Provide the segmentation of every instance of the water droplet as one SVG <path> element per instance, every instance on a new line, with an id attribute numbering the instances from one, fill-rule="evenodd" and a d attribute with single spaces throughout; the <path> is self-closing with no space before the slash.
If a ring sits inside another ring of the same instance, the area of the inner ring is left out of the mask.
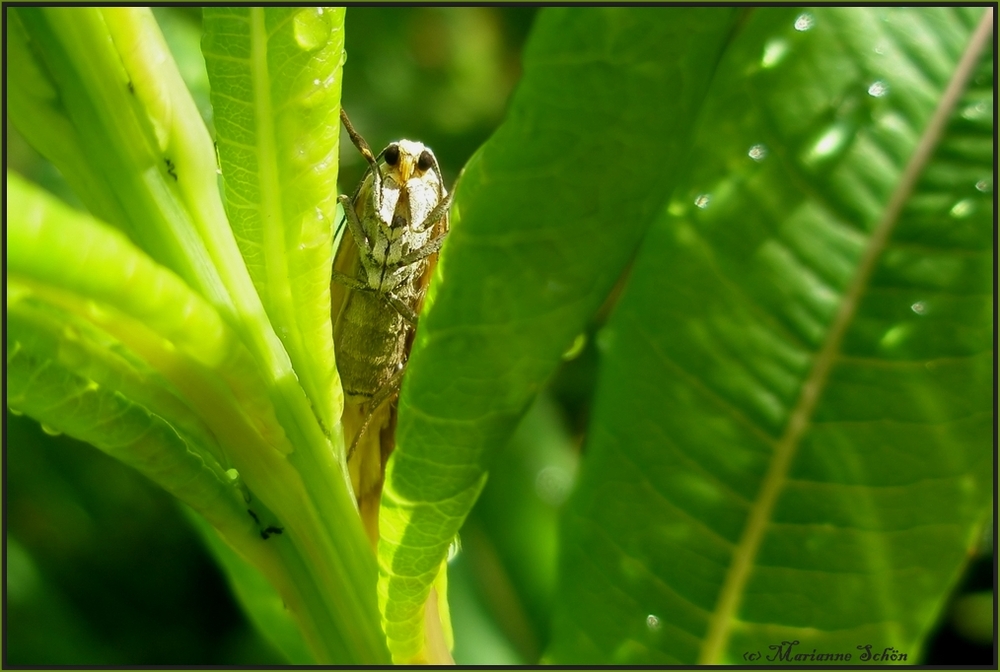
<path id="1" fill-rule="evenodd" d="M 877 54 L 882 55 L 884 55 L 886 51 L 886 49 L 885 45 L 881 44 L 877 44 L 873 47 L 873 51 Z"/>
<path id="2" fill-rule="evenodd" d="M 572 478 L 566 470 L 559 467 L 550 465 L 540 470 L 535 478 L 535 490 L 538 497 L 547 504 L 554 507 L 561 505 L 567 498 L 570 490 Z"/>
<path id="3" fill-rule="evenodd" d="M 911 305 L 911 308 L 913 312 L 919 315 L 923 315 L 926 314 L 927 310 L 926 304 L 922 301 L 918 301 Z"/>
<path id="4" fill-rule="evenodd" d="M 953 206 L 950 211 L 950 215 L 955 218 L 963 218 L 969 216 L 974 210 L 974 202 L 970 199 L 963 199 Z"/>
<path id="5" fill-rule="evenodd" d="M 748 150 L 748 156 L 756 162 L 761 162 L 766 158 L 768 151 L 765 145 L 759 144 L 755 144 Z"/>
<path id="6" fill-rule="evenodd" d="M 699 194 L 696 198 L 694 202 L 696 206 L 700 209 L 706 209 L 710 205 L 711 199 L 711 195 L 706 193 L 707 194 Z"/>
<path id="7" fill-rule="evenodd" d="M 450 563 L 459 556 L 462 547 L 459 535 L 456 534 L 449 546 L 446 562 Z"/>
<path id="8" fill-rule="evenodd" d="M 322 81 L 318 78 L 316 78 L 313 80 L 313 84 L 316 86 L 320 86 L 321 82 Z"/>
<path id="9" fill-rule="evenodd" d="M 765 46 L 763 56 L 761 62 L 762 67 L 766 68 L 770 68 L 775 66 L 782 61 L 788 52 L 788 43 L 783 39 L 771 39 Z"/>
<path id="10" fill-rule="evenodd" d="M 651 631 L 655 631 L 659 630 L 661 626 L 660 619 L 656 615 L 650 614 L 646 618 L 646 624 L 647 628 Z"/>
<path id="11" fill-rule="evenodd" d="M 871 84 L 868 89 L 868 94 L 875 98 L 883 97 L 888 91 L 888 86 L 883 80 L 877 80 Z"/>
<path id="12" fill-rule="evenodd" d="M 980 102 L 966 106 L 961 113 L 962 117 L 969 120 L 975 120 L 985 118 L 991 114 L 988 104 L 984 101 L 980 101 Z"/>
<path id="13" fill-rule="evenodd" d="M 59 436 L 63 433 L 42 422 L 41 427 L 42 431 L 46 434 L 54 437 Z"/>
<path id="14" fill-rule="evenodd" d="M 985 179 L 977 181 L 975 188 L 979 191 L 983 193 L 990 193 L 992 190 L 992 182 Z"/>
<path id="15" fill-rule="evenodd" d="M 848 134 L 844 126 L 839 124 L 833 126 L 824 133 L 816 142 L 806 155 L 805 160 L 809 163 L 814 163 L 836 154 L 841 150 L 848 139 Z"/>
<path id="16" fill-rule="evenodd" d="M 810 30 L 814 25 L 814 19 L 812 15 L 808 13 L 802 13 L 795 19 L 794 26 L 795 30 L 802 32 Z"/>
<path id="17" fill-rule="evenodd" d="M 880 346 L 884 349 L 892 349 L 899 345 L 906 340 L 910 333 L 911 329 L 911 325 L 905 324 L 899 324 L 888 329 L 880 341 Z"/>
<path id="18" fill-rule="evenodd" d="M 575 338 L 567 350 L 563 353 L 562 357 L 564 361 L 570 361 L 578 357 L 585 347 L 587 340 L 585 333 L 580 333 Z"/>
<path id="19" fill-rule="evenodd" d="M 307 51 L 318 49 L 326 44 L 330 34 L 330 25 L 323 17 L 321 12 L 317 12 L 315 8 L 306 8 L 297 13 L 294 18 L 293 28 L 296 41 L 301 48 Z"/>

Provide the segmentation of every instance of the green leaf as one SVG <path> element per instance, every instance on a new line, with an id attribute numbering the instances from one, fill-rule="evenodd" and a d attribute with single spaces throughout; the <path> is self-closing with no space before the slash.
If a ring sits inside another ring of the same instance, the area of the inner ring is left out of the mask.
<path id="1" fill-rule="evenodd" d="M 6 14 L 6 61 L 17 65 L 8 72 L 7 93 L 9 119 L 39 152 L 60 168 L 62 174 L 77 194 L 82 194 L 93 212 L 105 213 L 105 217 L 113 221 L 121 221 L 125 219 L 110 187 L 88 164 L 87 151 L 61 96 L 57 90 L 58 85 L 35 50 L 39 47 L 29 36 L 18 11 L 12 10 Z"/>
<path id="2" fill-rule="evenodd" d="M 281 594 L 318 659 L 377 663 L 385 659 L 374 596 L 375 568 L 357 516 L 339 479 L 328 477 L 319 491 L 306 487 L 326 475 L 307 462 L 276 417 L 269 388 L 245 347 L 214 308 L 170 272 L 154 263 L 115 230 L 69 208 L 8 173 L 7 230 L 7 314 L 11 329 L 7 357 L 8 404 L 51 428 L 91 443 L 140 471 L 201 513 L 238 551 L 264 573 Z M 247 514 L 248 499 L 260 520 L 283 527 L 281 538 L 264 544 L 255 520 Z"/>
<path id="3" fill-rule="evenodd" d="M 282 466 L 281 431 L 248 354 L 212 307 L 168 271 L 154 264 L 116 231 L 65 206 L 12 174 L 8 174 L 7 228 L 7 404 L 41 422 L 44 427 L 88 442 L 142 473 L 200 513 L 241 553 L 266 571 L 292 606 L 304 611 L 273 546 L 262 546 L 256 524 L 246 513 L 246 487 L 228 467 L 234 463 L 253 486 L 287 472 Z M 264 512 L 263 501 L 253 505 Z"/>
<path id="4" fill-rule="evenodd" d="M 78 142 L 81 149 L 63 161 L 56 142 L 45 144 L 60 170 L 92 170 L 102 199 L 81 194 L 93 211 L 124 231 L 151 257 L 142 257 L 122 240 L 98 233 L 100 244 L 80 246 L 80 235 L 89 235 L 90 225 L 67 224 L 61 232 L 45 229 L 53 250 L 46 249 L 31 226 L 24 228 L 19 272 L 27 274 L 29 287 L 16 288 L 21 295 L 41 292 L 43 299 L 92 323 L 131 350 L 181 392 L 184 404 L 211 429 L 228 461 L 252 493 L 256 513 L 283 527 L 286 533 L 261 553 L 240 550 L 275 583 L 298 621 L 318 660 L 378 663 L 388 658 L 378 625 L 374 558 L 360 550 L 367 546 L 350 490 L 338 424 L 323 427 L 261 302 L 221 205 L 213 143 L 149 11 L 135 8 L 24 8 L 15 11 L 22 31 L 15 46 L 49 88 L 19 77 L 21 117 L 14 120 L 30 139 L 42 137 L 47 130 L 30 112 L 40 109 L 72 130 L 61 137 Z M 305 329 L 322 330 L 326 316 L 319 311 L 327 285 L 312 283 L 298 300 L 313 309 Z M 8 210 L 20 212 L 29 205 L 11 198 Z M 145 291 L 163 303 L 143 304 Z M 104 254 L 89 260 L 79 255 L 96 250 Z M 252 518 L 244 516 L 243 529 L 252 526 Z M 133 261 L 142 273 L 131 276 Z M 176 278 L 151 261 L 176 272 Z M 86 156 L 83 167 L 72 161 Z"/>
<path id="5" fill-rule="evenodd" d="M 913 664 L 990 511 L 991 488 L 993 244 L 992 237 L 992 53 L 977 57 L 990 42 L 991 14 L 981 8 L 756 9 L 726 54 L 709 94 L 691 162 L 673 200 L 644 243 L 626 291 L 602 337 L 603 365 L 579 485 L 563 520 L 559 590 L 548 661 L 563 664 L 724 664 L 795 659 L 795 653 L 849 654 L 853 663 L 891 646 Z M 797 642 L 786 659 L 775 657 L 782 642 Z"/>
<path id="6" fill-rule="evenodd" d="M 49 105 L 64 115 L 79 141 L 88 165 L 81 166 L 61 160 L 61 155 L 47 155 L 75 186 L 88 186 L 88 181 L 70 174 L 75 170 L 92 171 L 100 183 L 94 193 L 109 195 L 98 203 L 85 191 L 79 194 L 94 214 L 118 227 L 155 260 L 176 272 L 187 284 L 208 299 L 237 330 L 272 383 L 277 411 L 299 445 L 332 449 L 318 433 L 311 409 L 296 381 L 288 357 L 265 313 L 228 224 L 217 187 L 215 159 L 211 139 L 148 8 L 48 8 L 26 7 L 15 10 L 29 46 L 22 55 L 33 56 L 34 71 L 51 84 L 59 104 Z M 30 140 L 46 132 L 29 113 L 34 108 L 26 103 L 14 121 Z M 21 97 L 32 101 L 32 82 L 17 77 L 13 84 L 30 90 Z M 322 454 L 317 461 L 331 463 L 334 459 Z M 51 143 L 38 145 L 44 151 Z"/>
<path id="7" fill-rule="evenodd" d="M 735 16 L 733 9 L 681 9 L 666 23 L 659 9 L 542 10 L 524 57 L 524 74 L 504 124 L 467 165 L 456 190 L 451 229 L 417 336 L 401 396 L 396 450 L 388 465 L 380 519 L 380 608 L 395 661 L 418 657 L 423 645 L 423 605 L 449 545 L 485 482 L 488 461 L 510 436 L 520 416 L 626 267 L 648 225 L 666 200 L 673 177 L 681 171 L 688 135 Z"/>
<path id="8" fill-rule="evenodd" d="M 204 13 L 204 48 L 217 130 L 217 142 L 229 218 L 254 285 L 323 426 L 329 431 L 338 423 L 342 405 L 334 365 L 329 286 L 331 272 L 338 169 L 340 88 L 343 59 L 344 9 L 300 8 L 207 8 Z"/>
<path id="9" fill-rule="evenodd" d="M 24 7 L 12 11 L 23 28 L 27 48 L 18 53 L 35 66 L 11 80 L 12 89 L 31 90 L 41 85 L 28 78 L 34 76 L 44 82 L 50 115 L 65 129 L 62 134 L 75 139 L 85 161 L 70 161 L 44 137 L 48 127 L 31 114 L 40 104 L 12 107 L 12 121 L 35 146 L 58 167 L 93 214 L 125 231 L 135 243 L 223 310 L 233 310 L 218 270 L 210 261 L 210 251 L 197 225 L 229 232 L 214 181 L 215 168 L 211 142 L 203 123 L 176 69 L 149 10 L 126 8 L 48 8 Z M 27 92 L 17 97 L 31 100 L 39 98 Z"/>
<path id="10" fill-rule="evenodd" d="M 24 309 L 26 317 L 39 310 L 55 311 L 74 321 L 81 334 L 57 334 L 61 339 L 81 337 L 82 348 L 93 358 L 105 358 L 109 361 L 94 366 L 114 366 L 125 376 L 147 376 L 142 367 L 155 370 L 175 387 L 187 408 L 200 408 L 200 421 L 222 444 L 265 446 L 264 452 L 279 454 L 291 451 L 250 355 L 214 309 L 175 276 L 153 262 L 116 231 L 59 203 L 10 172 L 7 177 L 8 314 Z M 115 354 L 103 352 L 116 341 L 130 351 L 115 361 Z M 165 405 L 150 406 L 165 417 L 176 418 Z M 106 383 L 116 377 L 111 373 L 95 371 Z M 156 393 L 140 391 L 146 404 L 152 401 Z M 143 383 L 127 379 L 129 387 L 138 391 Z M 182 425 L 195 426 L 197 421 L 184 418 Z M 79 367 L 91 365 L 83 353 Z M 220 462 L 226 461 L 216 450 Z"/>

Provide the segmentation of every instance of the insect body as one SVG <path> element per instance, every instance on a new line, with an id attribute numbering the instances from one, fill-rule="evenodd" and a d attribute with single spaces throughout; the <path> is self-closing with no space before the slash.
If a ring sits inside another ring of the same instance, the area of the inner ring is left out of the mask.
<path id="1" fill-rule="evenodd" d="M 367 498 L 376 516 L 384 462 L 393 448 L 395 419 L 393 406 L 386 403 L 397 394 L 422 303 L 437 253 L 448 231 L 448 208 L 452 199 L 446 190 L 435 155 L 421 143 L 403 140 L 390 144 L 376 157 L 342 111 L 340 116 L 353 142 L 370 166 L 352 197 L 340 196 L 347 227 L 335 256 L 331 290 L 336 358 L 345 395 L 344 425 L 352 478 L 364 516 Z"/>

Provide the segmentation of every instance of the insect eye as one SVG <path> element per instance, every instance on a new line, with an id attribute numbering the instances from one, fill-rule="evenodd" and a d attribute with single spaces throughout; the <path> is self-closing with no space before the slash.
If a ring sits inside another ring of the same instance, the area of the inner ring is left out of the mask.
<path id="1" fill-rule="evenodd" d="M 428 150 L 424 150 L 419 156 L 417 166 L 420 170 L 425 171 L 432 167 L 434 163 L 432 154 Z"/>
<path id="2" fill-rule="evenodd" d="M 384 159 L 389 166 L 396 166 L 399 160 L 400 152 L 398 145 L 391 145 L 384 151 Z"/>

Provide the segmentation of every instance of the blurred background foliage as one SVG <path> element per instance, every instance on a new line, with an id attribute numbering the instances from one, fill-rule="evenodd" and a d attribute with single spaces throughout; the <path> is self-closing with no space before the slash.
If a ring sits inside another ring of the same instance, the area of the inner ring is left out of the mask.
<path id="1" fill-rule="evenodd" d="M 47 433 L 33 421 L 5 413 L 6 465 L 7 663 L 15 665 L 205 665 L 282 664 L 283 658 L 252 627 L 235 602 L 226 581 L 173 498 L 121 464 L 83 443 Z M 449 596 L 456 635 L 455 660 L 460 664 L 533 664 L 545 649 L 550 605 L 555 582 L 558 512 L 571 489 L 597 367 L 593 334 L 613 302 L 615 293 L 536 403 L 493 471 L 487 488 L 462 530 L 461 547 L 450 566 Z M 375 150 L 398 138 L 418 139 L 434 149 L 450 186 L 464 163 L 499 123 L 520 73 L 520 53 L 537 9 L 530 7 L 405 8 L 352 7 L 348 10 L 343 102 L 354 124 Z M 928 650 L 926 663 L 983 664 L 992 660 L 992 632 L 980 626 L 992 620 L 992 537 L 985 540 Z M 211 128 L 208 82 L 200 50 L 201 10 L 190 6 L 153 9 L 201 112 Z M 81 204 L 52 166 L 41 159 L 8 122 L 6 164 L 81 210 Z M 365 165 L 350 143 L 341 146 L 341 192 L 351 192 Z"/>

